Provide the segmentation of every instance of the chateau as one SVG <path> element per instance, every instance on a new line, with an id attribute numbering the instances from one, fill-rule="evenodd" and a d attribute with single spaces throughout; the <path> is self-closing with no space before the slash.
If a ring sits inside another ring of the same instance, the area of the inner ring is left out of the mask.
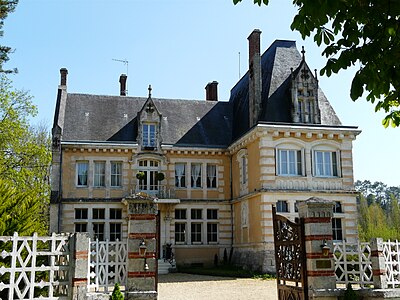
<path id="1" fill-rule="evenodd" d="M 250 268 L 271 272 L 275 271 L 273 242 L 272 205 L 281 214 L 293 219 L 297 216 L 297 204 L 314 196 L 335 202 L 332 232 L 334 240 L 356 241 L 357 237 L 357 219 L 356 196 L 353 184 L 352 142 L 360 132 L 356 127 L 343 125 L 319 86 L 316 73 L 307 65 L 304 50 L 299 52 L 294 41 L 276 40 L 261 56 L 260 49 L 260 30 L 254 30 L 249 37 L 249 70 L 232 88 L 229 101 L 218 101 L 217 81 L 207 83 L 205 100 L 164 99 L 153 96 L 150 86 L 147 98 L 126 96 L 126 75 L 120 75 L 120 96 L 67 93 L 67 69 L 61 69 L 61 80 L 58 90 L 52 134 L 51 232 L 88 232 L 92 238 L 115 241 L 127 238 L 127 209 L 123 199 L 140 192 L 154 196 L 158 205 L 158 257 L 165 258 L 171 246 L 177 264 L 212 264 L 216 255 L 222 260 L 225 251 L 232 261 Z"/>

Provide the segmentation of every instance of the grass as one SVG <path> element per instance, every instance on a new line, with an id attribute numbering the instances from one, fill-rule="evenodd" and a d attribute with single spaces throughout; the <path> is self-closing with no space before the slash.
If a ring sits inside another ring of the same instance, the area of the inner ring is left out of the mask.
<path id="1" fill-rule="evenodd" d="M 178 271 L 184 273 L 201 275 L 218 276 L 225 277 L 248 278 L 260 279 L 269 280 L 276 278 L 272 275 L 268 274 L 264 274 L 247 270 L 237 266 L 226 264 L 227 265 L 214 266 L 210 267 L 196 266 L 178 266 Z"/>

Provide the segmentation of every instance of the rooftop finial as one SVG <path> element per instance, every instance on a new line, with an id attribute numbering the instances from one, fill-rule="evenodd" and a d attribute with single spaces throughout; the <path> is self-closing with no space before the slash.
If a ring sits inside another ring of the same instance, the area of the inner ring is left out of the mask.
<path id="1" fill-rule="evenodd" d="M 151 98 L 151 93 L 152 89 L 151 85 L 150 84 L 148 88 L 149 94 L 149 96 L 147 97 Z"/>
<path id="2" fill-rule="evenodd" d="M 304 46 L 302 46 L 302 52 L 301 50 L 302 55 L 302 59 L 305 60 L 305 53 Z"/>

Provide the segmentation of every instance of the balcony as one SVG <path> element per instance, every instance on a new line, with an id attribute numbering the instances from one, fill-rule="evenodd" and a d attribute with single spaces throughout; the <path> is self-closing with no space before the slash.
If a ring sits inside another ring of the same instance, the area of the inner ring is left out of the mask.
<path id="1" fill-rule="evenodd" d="M 306 177 L 276 177 L 275 183 L 275 187 L 271 187 L 276 189 L 285 190 L 322 190 L 335 191 L 339 191 L 344 189 L 342 178 L 332 177 L 328 178 Z"/>
<path id="2" fill-rule="evenodd" d="M 175 193 L 175 189 L 167 188 L 167 186 L 165 185 L 144 185 L 138 184 L 140 185 L 134 185 L 132 190 L 131 191 L 132 194 L 137 194 L 135 193 L 143 192 L 159 199 L 176 199 Z"/>

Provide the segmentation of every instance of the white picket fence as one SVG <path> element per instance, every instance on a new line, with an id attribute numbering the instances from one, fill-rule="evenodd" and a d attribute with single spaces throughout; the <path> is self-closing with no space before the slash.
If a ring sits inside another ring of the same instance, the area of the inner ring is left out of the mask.
<path id="1" fill-rule="evenodd" d="M 122 291 L 126 285 L 127 273 L 127 241 L 103 241 L 95 240 L 90 242 L 89 278 L 89 288 L 90 290 L 106 292 L 112 291 L 115 283 L 119 283 Z"/>
<path id="2" fill-rule="evenodd" d="M 0 255 L 0 295 L 3 300 L 22 299 L 61 300 L 68 299 L 69 288 L 69 266 L 70 262 L 69 240 L 69 235 L 58 235 L 54 234 L 48 237 L 38 237 L 36 233 L 31 237 L 21 237 L 16 233 L 12 236 L 0 236 L 0 248 L 4 249 Z"/>
<path id="3" fill-rule="evenodd" d="M 373 268 L 371 260 L 371 248 L 370 243 L 349 243 L 344 241 L 334 243 L 334 251 L 336 283 L 339 284 L 358 284 L 361 288 L 373 286 Z M 383 249 L 383 256 L 385 261 L 386 281 L 388 288 L 400 288 L 400 241 L 389 241 L 382 243 Z"/>

